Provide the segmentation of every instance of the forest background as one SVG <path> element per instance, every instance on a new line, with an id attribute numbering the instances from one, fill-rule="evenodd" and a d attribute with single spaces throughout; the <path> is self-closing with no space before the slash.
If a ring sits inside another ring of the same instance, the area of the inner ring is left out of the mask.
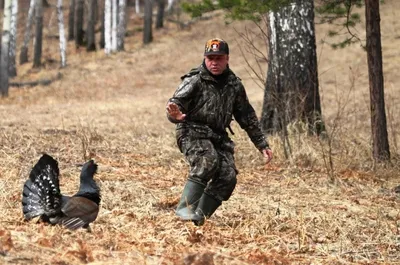
<path id="1" fill-rule="evenodd" d="M 399 262 L 400 244 L 400 217 L 399 196 L 393 189 L 399 185 L 399 151 L 400 79 L 398 74 L 400 33 L 399 19 L 400 3 L 395 0 L 387 0 L 381 7 L 381 23 L 386 104 L 392 163 L 383 167 L 375 167 L 371 154 L 368 76 L 365 51 L 358 45 L 334 50 L 328 43 L 333 40 L 328 37 L 331 25 L 316 25 L 318 64 L 322 110 L 332 142 L 330 146 L 295 127 L 290 132 L 292 155 L 290 159 L 285 159 L 280 136 L 268 137 L 275 155 L 270 165 L 265 166 L 263 159 L 237 124 L 233 124 L 237 166 L 239 170 L 238 185 L 233 195 L 202 228 L 179 221 L 173 213 L 189 168 L 175 145 L 174 126 L 165 117 L 165 104 L 180 82 L 179 77 L 201 62 L 206 39 L 217 36 L 229 41 L 231 51 L 230 66 L 242 79 L 251 102 L 260 114 L 264 89 L 247 64 L 261 66 L 260 72 L 265 75 L 267 64 L 246 53 L 246 42 L 237 34 L 255 27 L 251 22 L 236 22 L 226 25 L 223 12 L 218 11 L 183 28 L 181 24 L 166 20 L 164 28 L 154 31 L 153 43 L 142 45 L 143 18 L 129 8 L 125 51 L 107 55 L 101 49 L 91 53 L 68 42 L 68 67 L 60 69 L 58 38 L 53 38 L 58 32 L 54 7 L 45 8 L 43 55 L 42 67 L 33 69 L 30 63 L 17 66 L 17 76 L 9 81 L 17 83 L 54 78 L 50 84 L 31 87 L 10 87 L 9 96 L 1 99 L 0 207 L 3 211 L 0 221 L 0 262 L 14 264 L 269 264 L 395 264 Z M 76 165 L 91 157 L 99 164 L 98 179 L 102 189 L 103 199 L 98 219 L 92 225 L 92 234 L 85 231 L 71 232 L 57 226 L 23 222 L 21 207 L 22 186 L 34 164 L 44 151 L 58 159 L 61 171 L 61 189 L 64 194 L 72 194 L 77 190 L 79 169 Z M 27 7 L 21 4 L 19 24 L 22 33 Z M 357 27 L 361 39 L 365 39 L 365 25 L 362 21 Z M 255 38 L 254 43 L 261 49 L 266 48 L 263 40 Z M 191 18 L 181 13 L 179 20 L 189 22 Z"/>

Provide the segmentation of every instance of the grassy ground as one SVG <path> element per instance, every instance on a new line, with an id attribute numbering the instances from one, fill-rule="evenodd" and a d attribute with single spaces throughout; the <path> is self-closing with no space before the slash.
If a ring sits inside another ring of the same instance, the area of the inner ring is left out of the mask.
<path id="1" fill-rule="evenodd" d="M 387 113 L 393 160 L 391 165 L 374 167 L 370 155 L 369 101 L 366 56 L 358 45 L 342 50 L 333 50 L 327 45 L 318 44 L 320 84 L 324 116 L 333 145 L 306 136 L 300 131 L 293 129 L 289 138 L 293 151 L 292 159 L 285 159 L 279 136 L 269 137 L 275 156 L 273 162 L 268 166 L 238 126 L 234 124 L 237 165 L 240 171 L 237 188 L 230 200 L 224 203 L 202 228 L 179 221 L 173 214 L 189 168 L 175 145 L 174 127 L 165 117 L 165 104 L 179 83 L 179 77 L 202 60 L 203 45 L 208 38 L 217 35 L 227 40 L 231 48 L 231 68 L 242 78 L 251 101 L 260 114 L 263 92 L 240 52 L 240 47 L 247 46 L 236 34 L 252 28 L 252 23 L 224 24 L 223 16 L 216 14 L 213 19 L 200 21 L 183 30 L 169 22 L 163 30 L 155 32 L 154 42 L 144 48 L 141 44 L 140 25 L 131 25 L 125 52 L 107 56 L 101 51 L 89 54 L 69 44 L 67 69 L 58 69 L 57 45 L 50 39 L 45 40 L 44 67 L 40 71 L 32 70 L 30 65 L 19 66 L 15 82 L 54 77 L 59 71 L 63 78 L 47 86 L 10 89 L 10 96 L 0 101 L 0 210 L 0 263 L 17 264 L 286 264 L 400 264 L 400 217 L 399 196 L 391 189 L 400 184 L 398 150 L 400 103 L 399 93 L 400 81 L 397 70 L 399 63 L 399 2 L 392 0 L 381 6 L 382 33 Z M 91 157 L 100 165 L 97 179 L 102 189 L 103 198 L 98 219 L 92 225 L 92 233 L 84 231 L 71 232 L 57 226 L 22 221 L 21 192 L 23 183 L 43 151 L 58 159 L 61 172 L 61 189 L 64 194 L 73 194 L 78 188 L 79 164 Z M 317 25 L 317 39 L 326 39 L 327 25 Z M 266 64 L 247 56 L 251 65 L 258 65 L 265 74 Z M 45 35 L 54 33 L 56 27 L 48 21 Z M 359 34 L 365 35 L 361 24 Z M 132 12 L 131 19 L 138 20 Z"/>

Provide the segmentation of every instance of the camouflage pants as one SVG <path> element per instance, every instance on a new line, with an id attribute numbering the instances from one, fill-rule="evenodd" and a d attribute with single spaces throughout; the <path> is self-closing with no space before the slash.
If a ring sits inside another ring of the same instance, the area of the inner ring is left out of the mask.
<path id="1" fill-rule="evenodd" d="M 205 192 L 210 195 L 222 201 L 225 201 L 229 199 L 236 185 L 237 179 L 236 180 L 237 171 L 234 162 L 233 142 L 226 142 L 223 144 L 214 144 L 210 139 L 194 139 L 184 137 L 178 144 L 190 166 L 189 179 L 195 182 L 206 184 Z"/>

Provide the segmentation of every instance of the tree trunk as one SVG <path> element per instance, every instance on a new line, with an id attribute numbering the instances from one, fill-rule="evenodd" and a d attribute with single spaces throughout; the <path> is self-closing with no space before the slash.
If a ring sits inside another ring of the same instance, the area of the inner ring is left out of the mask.
<path id="1" fill-rule="evenodd" d="M 105 0 L 105 5 L 104 9 L 105 15 L 104 22 L 105 34 L 105 52 L 106 54 L 110 54 L 111 50 L 111 26 L 112 8 L 112 0 Z"/>
<path id="2" fill-rule="evenodd" d="M 99 19 L 99 4 L 98 0 L 95 0 L 93 6 L 94 12 L 94 16 L 95 26 L 98 23 Z"/>
<path id="3" fill-rule="evenodd" d="M 28 46 L 30 38 L 33 21 L 35 6 L 35 0 L 31 0 L 26 23 L 26 27 L 24 37 L 23 44 L 21 48 L 20 57 L 20 63 L 21 65 L 28 62 Z"/>
<path id="4" fill-rule="evenodd" d="M 153 0 L 145 0 L 144 11 L 144 23 L 143 42 L 144 44 L 148 44 L 148 43 L 152 42 L 153 38 L 152 33 L 152 5 Z"/>
<path id="5" fill-rule="evenodd" d="M 36 0 L 35 15 L 35 23 L 36 23 L 34 52 L 34 56 L 33 67 L 38 69 L 41 65 L 42 47 L 43 25 L 43 4 L 42 0 Z"/>
<path id="6" fill-rule="evenodd" d="M 126 28 L 126 0 L 119 0 L 119 15 L 117 33 L 117 51 L 121 51 L 124 50 L 124 43 Z"/>
<path id="7" fill-rule="evenodd" d="M 112 22 L 111 31 L 111 51 L 113 52 L 117 51 L 117 35 L 118 17 L 118 7 L 117 0 L 113 0 L 111 1 L 112 5 L 111 11 L 112 13 L 112 19 L 111 24 Z"/>
<path id="8" fill-rule="evenodd" d="M 68 23 L 68 41 L 71 41 L 75 39 L 75 28 L 74 30 L 75 24 L 75 1 L 77 0 L 70 0 L 69 10 Z"/>
<path id="9" fill-rule="evenodd" d="M 77 0 L 76 6 L 75 21 L 75 33 L 74 31 L 75 37 L 75 44 L 77 48 L 84 45 L 84 32 L 83 28 L 84 20 L 84 0 Z"/>
<path id="10" fill-rule="evenodd" d="M 9 82 L 9 70 L 8 72 L 9 56 L 10 27 L 11 21 L 11 0 L 5 0 L 4 6 L 3 27 L 1 45 L 0 71 L 0 91 L 2 96 L 4 97 L 8 96 Z"/>
<path id="11" fill-rule="evenodd" d="M 64 26 L 63 7 L 63 0 L 57 0 L 57 13 L 59 29 L 59 34 L 60 50 L 61 66 L 62 68 L 66 66 L 66 46 L 65 31 Z"/>
<path id="12" fill-rule="evenodd" d="M 164 15 L 165 7 L 165 0 L 157 0 L 158 7 L 157 11 L 156 28 L 157 29 L 163 28 Z"/>
<path id="13" fill-rule="evenodd" d="M 9 77 L 14 77 L 17 75 L 16 66 L 16 48 L 17 28 L 18 7 L 18 2 L 17 0 L 13 0 L 11 6 L 11 12 L 10 33 L 9 54 Z"/>
<path id="14" fill-rule="evenodd" d="M 388 140 L 387 125 L 386 120 L 384 94 L 384 83 L 383 76 L 382 55 L 381 38 L 380 27 L 380 21 L 379 0 L 365 0 L 366 30 L 366 45 L 368 64 L 370 95 L 371 121 L 373 157 L 377 162 L 385 161 L 390 159 L 390 150 Z"/>
<path id="15" fill-rule="evenodd" d="M 94 51 L 96 50 L 95 37 L 95 26 L 96 22 L 95 15 L 96 17 L 97 0 L 89 0 L 88 16 L 87 25 L 86 35 L 87 43 L 86 47 L 87 51 Z"/>
<path id="16" fill-rule="evenodd" d="M 312 0 L 296 0 L 289 5 L 269 14 L 269 59 L 267 77 L 261 121 L 262 127 L 265 132 L 270 133 L 284 130 L 289 123 L 297 121 L 303 122 L 309 132 L 319 134 L 325 130 L 324 125 L 322 121 L 318 79 L 314 21 L 314 6 Z"/>
<path id="17" fill-rule="evenodd" d="M 135 10 L 136 14 L 139 14 L 140 12 L 140 4 L 139 0 L 136 0 L 135 3 Z"/>
<path id="18" fill-rule="evenodd" d="M 172 12 L 173 6 L 175 1 L 173 0 L 168 0 L 167 11 L 168 15 L 169 14 Z"/>
<path id="19" fill-rule="evenodd" d="M 103 6 L 102 4 L 101 12 L 101 16 L 100 31 L 100 36 L 99 45 L 101 49 L 104 49 L 105 47 L 105 2 Z"/>

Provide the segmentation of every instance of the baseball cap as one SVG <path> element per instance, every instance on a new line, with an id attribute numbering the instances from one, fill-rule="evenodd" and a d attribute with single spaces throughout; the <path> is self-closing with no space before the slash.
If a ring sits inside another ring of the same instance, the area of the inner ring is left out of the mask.
<path id="1" fill-rule="evenodd" d="M 211 55 L 220 55 L 229 54 L 229 47 L 226 41 L 223 40 L 219 38 L 215 38 L 208 40 L 205 45 L 205 49 L 204 56 Z"/>

